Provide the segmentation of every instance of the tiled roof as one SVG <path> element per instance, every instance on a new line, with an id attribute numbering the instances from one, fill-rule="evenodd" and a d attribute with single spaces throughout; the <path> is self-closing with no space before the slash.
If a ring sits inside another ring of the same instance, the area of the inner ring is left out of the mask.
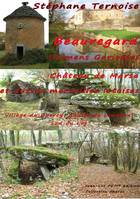
<path id="1" fill-rule="evenodd" d="M 38 18 L 44 21 L 47 20 L 35 10 L 28 6 L 27 7 L 28 2 L 23 2 L 22 4 L 24 5 L 20 7 L 13 12 L 2 20 L 6 21 L 13 18 L 26 17 L 31 17 Z"/>

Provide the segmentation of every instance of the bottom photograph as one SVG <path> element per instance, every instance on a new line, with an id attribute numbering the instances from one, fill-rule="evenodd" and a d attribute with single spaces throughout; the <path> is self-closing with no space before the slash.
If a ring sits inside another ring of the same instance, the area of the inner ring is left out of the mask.
<path id="1" fill-rule="evenodd" d="M 87 198 L 139 198 L 140 194 L 140 134 L 139 129 L 133 132 L 133 128 L 127 128 L 125 127 L 120 129 L 111 127 L 103 131 L 98 127 L 90 129 L 85 126 L 83 126 L 76 129 L 59 127 L 53 130 L 10 130 L 0 130 L 0 199 L 23 199 L 64 199 Z"/>

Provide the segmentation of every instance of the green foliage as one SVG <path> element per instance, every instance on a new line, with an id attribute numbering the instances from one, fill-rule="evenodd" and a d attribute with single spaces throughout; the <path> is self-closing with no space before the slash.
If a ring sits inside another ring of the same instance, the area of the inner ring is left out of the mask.
<path id="1" fill-rule="evenodd" d="M 8 174 L 8 175 L 11 177 L 6 179 L 10 182 L 8 183 L 12 182 L 10 183 L 16 183 L 14 184 L 20 183 L 20 179 L 18 175 L 19 169 L 19 161 L 17 160 L 15 160 L 11 163 L 10 168 Z"/>
<path id="2" fill-rule="evenodd" d="M 31 49 L 33 50 L 28 50 L 25 55 L 22 59 L 18 59 L 15 55 L 16 54 L 6 54 L 0 61 L 1 64 L 4 65 L 20 65 L 33 64 L 42 63 L 46 63 L 48 58 L 47 57 L 47 50 L 41 49 Z"/>
<path id="3" fill-rule="evenodd" d="M 2 79 L 1 81 L 0 79 L 0 83 L 1 87 L 6 87 L 7 85 L 7 80 L 6 79 Z"/>
<path id="4" fill-rule="evenodd" d="M 6 176 L 4 180 L 5 183 L 10 185 L 13 184 L 20 184 L 20 179 L 19 178 L 13 179 L 12 177 L 8 176 Z"/>
<path id="5" fill-rule="evenodd" d="M 12 78 L 14 77 L 14 73 L 12 72 L 7 72 L 5 76 L 4 75 L 3 79 L 0 80 L 0 85 L 3 87 L 7 87 L 7 84 L 11 82 Z"/>
<path id="6" fill-rule="evenodd" d="M 96 35 L 101 34 L 104 36 L 110 37 L 108 36 L 114 36 L 118 38 L 119 39 L 130 39 L 138 37 L 140 38 L 140 33 L 127 31 L 128 30 L 83 30 L 84 32 L 93 33 Z"/>
<path id="7" fill-rule="evenodd" d="M 45 50 L 41 49 L 31 49 L 33 50 L 28 50 L 25 55 L 21 61 L 22 64 L 30 64 L 43 63 L 47 62 L 47 52 Z"/>
<path id="8" fill-rule="evenodd" d="M 37 181 L 33 184 L 37 187 L 40 188 L 44 188 L 45 186 L 45 181 Z"/>
<path id="9" fill-rule="evenodd" d="M 3 65 L 17 65 L 21 64 L 21 60 L 20 60 L 17 58 L 16 58 L 15 54 L 7 54 L 1 58 L 0 63 Z"/>
<path id="10" fill-rule="evenodd" d="M 59 173 L 56 177 L 57 177 L 63 180 L 63 181 L 67 181 L 74 178 L 78 178 L 79 165 L 76 163 L 74 164 L 73 164 L 71 168 L 67 169 L 67 168 L 62 172 Z"/>
<path id="11" fill-rule="evenodd" d="M 9 170 L 9 175 L 13 177 L 14 178 L 16 178 L 18 173 L 18 168 L 19 164 L 18 166 L 18 161 L 14 161 L 11 165 L 10 169 Z"/>

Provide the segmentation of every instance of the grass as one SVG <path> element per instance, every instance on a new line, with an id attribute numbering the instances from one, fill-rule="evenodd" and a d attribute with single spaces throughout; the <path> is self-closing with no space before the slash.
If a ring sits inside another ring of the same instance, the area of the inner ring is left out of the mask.
<path id="1" fill-rule="evenodd" d="M 39 64 L 25 65 L 20 65 L 12 66 L 8 65 L 10 66 L 4 65 L 0 65 L 0 68 L 3 69 L 48 69 L 49 67 L 49 63 L 39 63 Z"/>
<path id="2" fill-rule="evenodd" d="M 95 33 L 95 35 L 102 34 L 104 36 L 110 37 L 108 36 L 114 36 L 118 38 L 119 39 L 129 39 L 129 40 L 133 38 L 139 37 L 140 39 L 140 33 L 128 31 L 126 30 L 82 30 L 85 32 L 91 33 Z"/>
<path id="3" fill-rule="evenodd" d="M 15 112 L 24 113 L 30 113 L 35 111 L 36 110 L 37 110 L 39 100 L 33 100 L 35 101 L 23 102 L 25 103 L 13 102 L 7 101 L 5 104 L 5 111 L 13 112 L 17 111 Z"/>
<path id="4" fill-rule="evenodd" d="M 10 117 L 6 117 L 5 114 L 6 112 L 10 112 L 25 113 L 33 113 L 37 112 L 39 100 L 34 100 L 36 101 L 24 102 L 26 103 L 10 102 L 8 101 L 3 103 L 0 108 L 0 122 L 1 120 L 0 127 L 2 129 L 16 129 L 14 130 L 27 129 L 27 122 L 29 122 L 29 119 L 27 118 L 22 118 Z"/>
<path id="5" fill-rule="evenodd" d="M 45 181 L 41 180 L 42 181 L 37 181 L 33 184 L 38 188 L 45 188 Z"/>
<path id="6" fill-rule="evenodd" d="M 74 162 L 72 166 L 71 164 L 71 166 L 67 168 L 66 166 L 65 169 L 56 175 L 55 178 L 57 178 L 63 181 L 68 181 L 75 178 L 78 178 L 79 166 L 77 162 L 75 162 L 75 164 Z"/>

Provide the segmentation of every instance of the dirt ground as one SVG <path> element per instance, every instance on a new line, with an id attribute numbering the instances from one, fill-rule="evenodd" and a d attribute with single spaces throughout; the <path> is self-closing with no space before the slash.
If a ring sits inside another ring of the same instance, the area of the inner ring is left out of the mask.
<path id="1" fill-rule="evenodd" d="M 88 165 L 80 166 L 78 171 L 78 175 L 73 178 L 66 181 L 59 178 L 55 177 L 46 182 L 35 183 L 34 185 L 12 185 L 0 184 L 0 196 L 6 195 L 13 199 L 31 198 L 36 199 L 40 198 L 44 199 L 51 196 L 58 198 L 65 192 L 69 195 L 70 198 L 78 198 L 76 197 L 83 198 L 121 198 L 119 197 L 128 198 L 140 198 L 140 170 L 137 174 L 127 173 L 121 173 L 115 172 L 112 166 L 108 166 L 96 164 L 90 164 Z M 64 169 L 71 169 L 67 167 Z"/>
<path id="2" fill-rule="evenodd" d="M 119 173 L 115 172 L 111 166 L 97 165 L 92 164 L 87 166 L 82 166 L 79 171 L 79 181 L 77 189 L 74 193 L 72 193 L 73 196 L 84 197 L 98 197 L 102 198 L 104 197 L 113 198 L 111 197 L 116 198 L 125 197 L 125 198 L 129 197 L 133 198 L 135 197 L 139 198 L 140 196 L 140 171 L 138 174 L 124 173 Z"/>

